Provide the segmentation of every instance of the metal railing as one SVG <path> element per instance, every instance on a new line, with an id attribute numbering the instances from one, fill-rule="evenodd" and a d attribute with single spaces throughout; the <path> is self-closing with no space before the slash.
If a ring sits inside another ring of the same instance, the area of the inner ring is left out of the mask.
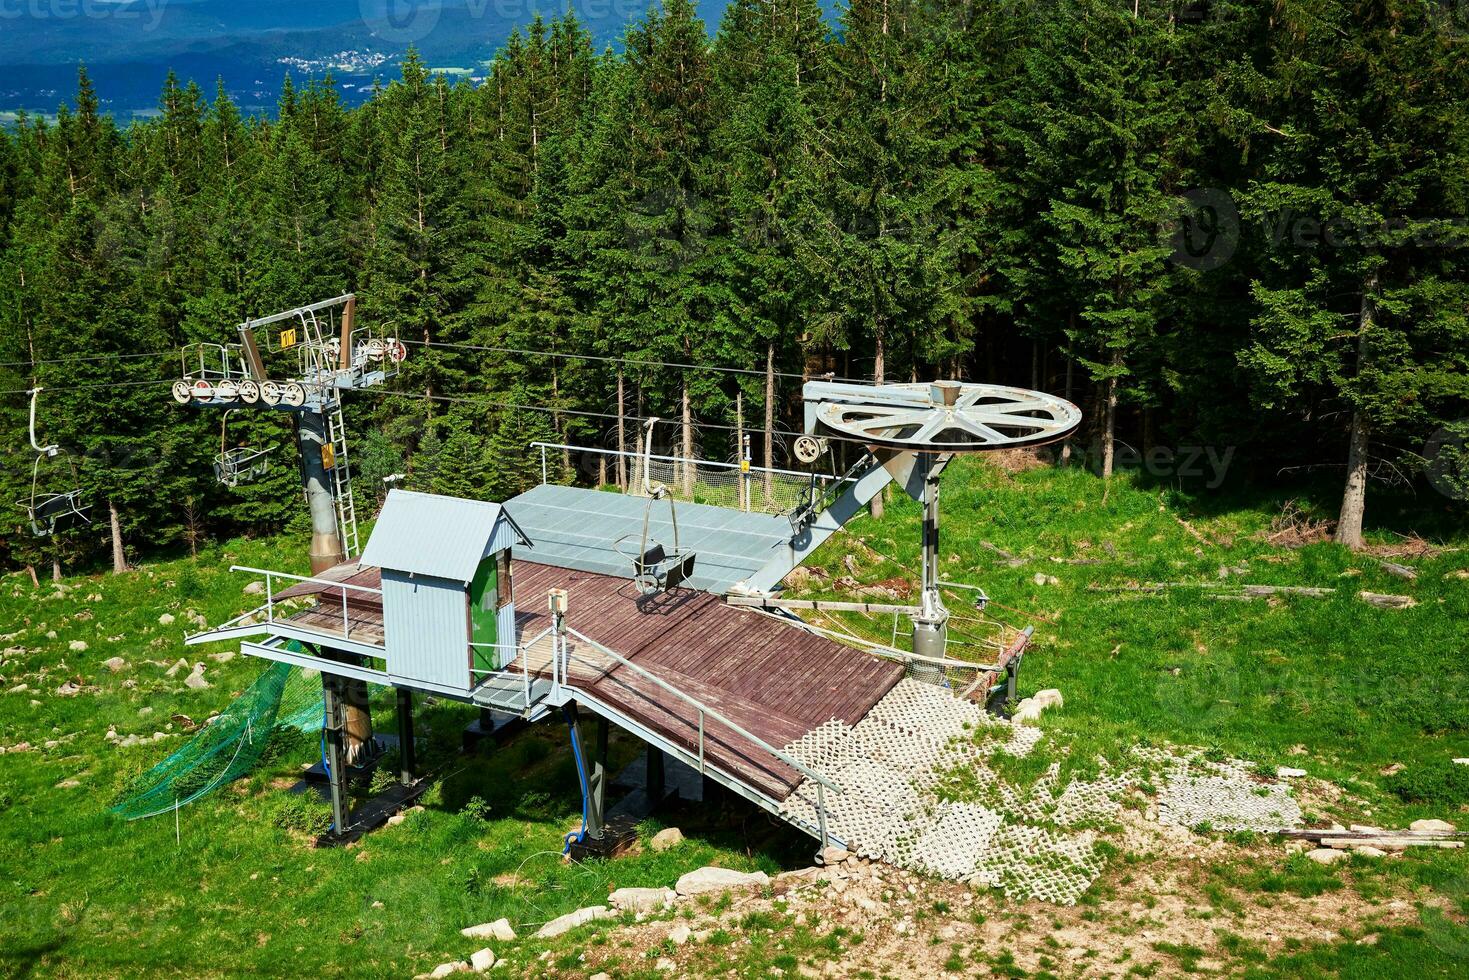
<path id="1" fill-rule="evenodd" d="M 524 640 L 519 644 L 493 644 L 470 642 L 471 649 L 514 650 L 514 656 L 507 667 L 495 670 L 487 670 L 471 667 L 470 673 L 471 687 L 477 688 L 497 677 L 509 678 L 518 675 L 521 682 L 523 704 L 525 709 L 530 708 L 532 701 L 532 689 L 529 650 L 551 633 L 552 629 L 547 627 L 528 640 Z M 517 672 L 509 668 L 518 663 L 520 668 Z"/>
<path id="2" fill-rule="evenodd" d="M 750 512 L 785 514 L 803 505 L 811 496 L 813 480 L 818 492 L 837 479 L 830 474 L 803 472 L 755 466 L 748 461 L 732 463 L 547 442 L 532 442 L 531 446 L 541 451 L 542 484 L 551 483 L 552 465 L 548 451 L 583 454 L 628 461 L 627 494 L 643 497 L 644 466 L 650 466 L 649 481 L 663 484 L 675 499 L 714 504 Z"/>
<path id="3" fill-rule="evenodd" d="M 824 792 L 828 788 L 839 794 L 845 792 L 840 785 L 749 731 L 720 712 L 654 674 L 579 632 L 566 628 L 559 632 L 553 632 L 553 686 L 575 688 L 569 681 L 573 647 L 565 641 L 570 636 L 596 650 L 598 655 L 632 671 L 694 708 L 698 713 L 696 753 L 701 777 L 706 771 L 705 748 L 706 718 L 711 718 L 813 782 L 816 786 L 818 826 L 822 848 L 826 847 L 829 840 Z M 576 657 L 593 668 L 599 666 L 587 657 Z"/>
<path id="4" fill-rule="evenodd" d="M 322 633 L 329 636 L 338 635 L 345 639 L 353 640 L 348 609 L 347 590 L 381 596 L 382 589 L 308 576 L 304 576 L 247 566 L 231 566 L 230 571 L 238 571 L 264 576 L 265 580 L 266 600 L 264 604 L 237 616 L 205 632 L 216 632 L 242 625 L 244 620 L 264 614 L 263 624 L 274 625 L 285 621 L 276 619 L 276 579 L 284 579 L 296 583 L 308 583 L 320 585 L 326 588 L 341 590 L 342 629 L 340 634 L 313 626 L 308 627 L 298 623 L 290 623 L 294 627 Z M 353 641 L 382 649 L 381 641 L 368 642 L 358 639 Z M 323 607 L 321 592 L 316 594 L 318 608 Z"/>

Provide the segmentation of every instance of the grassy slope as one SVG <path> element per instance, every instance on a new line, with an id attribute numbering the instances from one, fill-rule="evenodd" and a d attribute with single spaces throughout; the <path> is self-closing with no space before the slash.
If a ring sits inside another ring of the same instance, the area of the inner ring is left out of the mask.
<path id="1" fill-rule="evenodd" d="M 704 862 L 773 869 L 808 855 L 807 844 L 741 812 L 710 824 L 684 849 L 589 867 L 562 867 L 553 855 L 580 808 L 563 732 L 550 726 L 524 736 L 500 754 L 466 761 L 453 753 L 467 710 L 446 704 L 427 709 L 435 763 L 449 775 L 410 822 L 351 850 L 311 851 L 300 829 L 322 819 L 319 804 L 270 787 L 314 755 L 314 746 L 299 742 L 251 778 L 181 812 L 178 833 L 168 817 L 121 825 L 104 812 L 116 789 L 178 742 L 117 749 L 102 738 L 110 724 L 122 735 L 166 730 L 173 712 L 204 718 L 249 684 L 259 666 L 241 658 L 208 666 L 212 689 L 190 692 L 163 670 L 181 655 L 180 630 L 191 607 L 215 623 L 243 609 L 242 578 L 221 571 L 233 562 L 304 570 L 304 548 L 236 541 L 222 550 L 119 577 L 72 580 L 58 599 L 13 576 L 0 585 L 0 632 L 11 633 L 0 691 L 25 682 L 32 691 L 0 694 L 0 745 L 29 740 L 36 751 L 0 756 L 0 973 L 223 975 L 229 973 L 411 974 L 474 948 L 456 929 L 503 915 L 524 926 L 599 899 L 610 885 L 661 884 Z M 1059 686 L 1067 705 L 1046 720 L 1079 759 L 1147 738 L 1213 746 L 1268 763 L 1286 762 L 1348 784 L 1384 824 L 1423 816 L 1448 816 L 1445 800 L 1410 807 L 1385 791 L 1380 768 L 1395 761 L 1419 770 L 1468 753 L 1463 697 L 1469 582 L 1443 576 L 1469 565 L 1469 552 L 1421 560 L 1416 583 L 1388 577 L 1375 562 L 1325 545 L 1284 553 L 1253 538 L 1274 513 L 1271 502 L 1211 505 L 1119 480 L 1103 505 L 1099 482 L 1083 472 L 1005 473 L 964 463 L 945 478 L 944 574 L 983 585 L 1000 603 L 1035 614 L 1040 639 L 1022 674 L 1022 689 Z M 1289 974 L 1390 975 L 1410 961 L 1426 968 L 1469 941 L 1459 926 L 1429 923 L 1378 946 L 1319 950 L 1258 969 Z M 1214 579 L 1220 567 L 1248 562 L 1242 581 L 1338 587 L 1335 598 L 1226 603 L 1186 589 L 1155 596 L 1092 591 L 1088 585 Z M 917 508 L 897 500 L 881 526 L 863 518 L 852 531 L 908 562 L 917 550 Z M 1427 862 L 1437 887 L 1469 903 L 1469 863 L 1448 854 Z M 1413 594 L 1420 605 L 1397 613 L 1370 608 L 1353 597 L 1362 589 Z M 818 556 L 835 575 L 849 543 L 839 539 Z M 868 559 L 858 578 L 884 580 L 900 570 Z M 78 697 L 56 697 L 55 688 L 73 676 L 89 685 Z M 1008 568 L 981 540 L 1032 560 Z M 117 675 L 99 665 L 115 654 L 129 662 Z M 463 806 L 474 795 L 488 803 L 487 815 Z M 1096 559 L 1096 565 L 1060 564 L 1052 557 Z M 1200 543 L 1177 518 L 1186 518 L 1210 543 Z M 1020 612 L 994 610 L 1012 622 L 1031 621 Z M 156 622 L 164 611 L 180 620 L 166 629 Z M 73 638 L 89 643 L 87 652 L 69 652 Z M 1037 571 L 1061 580 L 1036 586 Z"/>

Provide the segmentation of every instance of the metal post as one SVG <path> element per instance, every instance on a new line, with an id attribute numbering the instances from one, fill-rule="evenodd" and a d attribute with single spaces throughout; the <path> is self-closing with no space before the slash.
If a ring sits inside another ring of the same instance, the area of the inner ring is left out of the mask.
<path id="1" fill-rule="evenodd" d="M 546 452 L 546 447 L 542 445 L 540 452 L 541 458 L 542 480 L 543 485 L 548 483 L 548 468 Z"/>
<path id="2" fill-rule="evenodd" d="M 343 743 L 345 720 L 343 705 L 342 679 L 334 674 L 322 673 L 326 721 L 326 765 L 330 788 L 333 824 L 331 833 L 338 836 L 345 834 L 348 828 L 348 807 L 346 761 Z"/>
<path id="3" fill-rule="evenodd" d="M 699 771 L 702 776 L 705 771 L 705 714 L 701 707 L 699 711 L 698 740 L 698 749 Z"/>
<path id="4" fill-rule="evenodd" d="M 829 845 L 829 838 L 827 826 L 827 817 L 824 799 L 824 785 L 817 781 L 817 805 L 818 825 L 820 836 L 821 851 L 823 855 Z"/>
<path id="5" fill-rule="evenodd" d="M 411 785 L 415 779 L 416 761 L 416 748 L 414 738 L 413 691 L 402 688 L 397 688 L 397 702 L 400 762 L 400 782 L 404 785 Z"/>
<path id="6" fill-rule="evenodd" d="M 608 721 L 599 714 L 596 718 L 594 731 L 595 745 L 594 760 L 591 767 L 590 784 L 591 792 L 588 809 L 588 836 L 594 839 L 601 839 L 604 830 L 605 796 L 607 777 L 609 729 Z"/>
<path id="7" fill-rule="evenodd" d="M 665 793 L 665 776 L 664 755 L 661 749 L 649 744 L 647 751 L 647 756 L 645 776 L 645 790 L 650 804 L 656 804 L 661 801 Z"/>
<path id="8" fill-rule="evenodd" d="M 337 525 L 334 495 L 322 460 L 322 450 L 328 441 L 325 416 L 319 411 L 304 411 L 298 414 L 298 436 L 303 484 L 311 516 L 312 536 L 310 555 L 312 574 L 317 574 L 342 562 L 345 556 Z"/>

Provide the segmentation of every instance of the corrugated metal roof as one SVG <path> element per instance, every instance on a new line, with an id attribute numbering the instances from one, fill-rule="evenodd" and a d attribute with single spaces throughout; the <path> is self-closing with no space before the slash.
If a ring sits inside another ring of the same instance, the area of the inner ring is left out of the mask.
<path id="1" fill-rule="evenodd" d="M 515 555 L 560 567 L 630 578 L 632 574 L 630 560 L 617 550 L 632 554 L 638 552 L 648 499 L 592 489 L 543 484 L 505 503 L 535 544 L 533 552 Z M 792 530 L 787 518 L 703 504 L 677 502 L 676 509 L 680 547 L 697 551 L 693 576 L 687 584 L 693 588 L 721 594 L 762 567 L 791 538 Z M 649 536 L 671 550 L 673 538 L 667 501 L 655 501 L 650 512 Z"/>
<path id="2" fill-rule="evenodd" d="M 519 526 L 499 504 L 481 501 L 394 489 L 390 493 L 360 559 L 361 564 L 464 582 L 471 580 L 487 546 L 499 530 L 503 533 L 502 519 L 515 531 L 517 540 L 531 543 Z"/>

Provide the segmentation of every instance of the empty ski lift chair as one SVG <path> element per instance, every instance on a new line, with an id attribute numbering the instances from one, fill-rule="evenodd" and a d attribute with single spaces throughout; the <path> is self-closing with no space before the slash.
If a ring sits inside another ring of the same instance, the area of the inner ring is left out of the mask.
<path id="1" fill-rule="evenodd" d="M 659 419 L 653 417 L 647 421 L 643 466 L 643 489 L 649 499 L 645 507 L 638 551 L 633 555 L 622 549 L 622 544 L 633 535 L 624 535 L 613 543 L 614 549 L 632 563 L 633 580 L 640 593 L 645 596 L 656 595 L 679 587 L 692 577 L 696 558 L 696 551 L 680 549 L 676 507 L 671 491 L 661 483 L 655 484 L 649 479 L 653 430 Z M 672 533 L 671 550 L 662 543 L 650 537 L 651 512 L 659 499 L 667 499 Z"/>
<path id="2" fill-rule="evenodd" d="M 68 456 L 67 462 L 73 488 L 58 492 L 41 491 L 39 479 L 42 461 L 66 455 L 58 444 L 41 445 L 37 440 L 35 424 L 38 394 L 43 389 L 38 387 L 31 390 L 29 435 L 31 446 L 37 453 L 34 465 L 30 501 L 20 503 L 26 508 L 31 532 L 35 537 L 48 537 L 84 523 L 91 523 L 88 513 L 90 507 L 81 503 L 81 490 L 75 486 L 77 479 L 75 464 Z"/>
<path id="3" fill-rule="evenodd" d="M 232 409 L 225 412 L 221 424 L 220 453 L 214 461 L 214 473 L 217 481 L 223 485 L 232 488 L 260 477 L 268 471 L 271 449 L 246 446 L 227 448 L 227 419 Z"/>

